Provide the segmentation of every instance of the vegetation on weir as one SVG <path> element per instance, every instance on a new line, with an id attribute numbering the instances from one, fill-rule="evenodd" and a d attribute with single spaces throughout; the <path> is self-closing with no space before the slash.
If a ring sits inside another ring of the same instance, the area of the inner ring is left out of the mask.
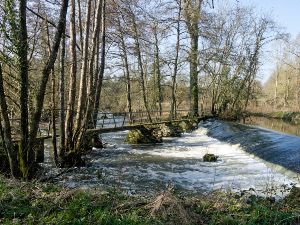
<path id="1" fill-rule="evenodd" d="M 257 197 L 245 194 L 216 192 L 205 195 L 196 195 L 191 196 L 173 191 L 169 189 L 155 196 L 129 196 L 121 194 L 120 190 L 103 191 L 99 189 L 87 190 L 75 190 L 62 188 L 51 184 L 39 183 L 24 183 L 17 181 L 0 178 L 0 224 L 101 224 L 195 224 L 295 224 L 299 224 L 300 220 L 300 192 L 299 188 L 293 188 L 289 196 L 279 201 L 275 201 L 271 198 L 265 198 Z"/>

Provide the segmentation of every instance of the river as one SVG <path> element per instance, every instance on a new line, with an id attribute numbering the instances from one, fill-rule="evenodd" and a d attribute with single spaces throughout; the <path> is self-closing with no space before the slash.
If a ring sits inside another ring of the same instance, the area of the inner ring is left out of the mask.
<path id="1" fill-rule="evenodd" d="M 87 166 L 75 169 L 58 177 L 55 182 L 71 188 L 88 188 L 119 189 L 128 194 L 150 194 L 164 190 L 166 186 L 171 185 L 178 190 L 195 193 L 200 192 L 209 192 L 215 190 L 229 190 L 238 192 L 248 190 L 254 194 L 280 197 L 286 193 L 291 186 L 299 184 L 300 146 L 300 138 L 285 134 L 259 127 L 252 118 L 251 126 L 215 120 L 210 120 L 200 123 L 198 129 L 190 133 L 184 133 L 180 138 L 165 138 L 162 144 L 148 145 L 133 145 L 123 144 L 127 131 L 103 134 L 102 138 L 106 145 L 106 149 L 93 149 L 92 153 L 86 156 Z M 219 158 L 217 162 L 203 162 L 202 158 L 205 153 L 217 154 Z M 60 169 L 53 168 L 51 157 L 50 156 L 44 165 L 51 168 L 51 173 L 59 173 Z"/>

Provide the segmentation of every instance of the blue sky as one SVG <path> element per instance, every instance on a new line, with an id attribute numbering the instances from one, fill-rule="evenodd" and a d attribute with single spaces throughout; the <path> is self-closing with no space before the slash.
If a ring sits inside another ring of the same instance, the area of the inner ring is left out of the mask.
<path id="1" fill-rule="evenodd" d="M 266 13 L 272 17 L 278 24 L 284 28 L 283 31 L 291 34 L 292 39 L 296 38 L 296 36 L 300 34 L 300 0 L 216 0 L 215 5 L 223 1 L 227 1 L 233 4 L 237 4 L 254 6 L 258 13 Z M 260 76 L 262 77 L 261 81 L 265 82 L 270 75 L 275 65 L 273 65 L 274 60 L 264 59 L 265 63 L 262 68 Z"/>
<path id="2" fill-rule="evenodd" d="M 274 20 L 281 25 L 285 27 L 287 32 L 291 33 L 293 38 L 295 38 L 300 32 L 300 0 L 239 0 L 239 4 L 247 4 L 252 5 L 256 7 L 258 11 L 270 13 Z M 233 1 L 237 1 L 235 0 L 230 0 Z"/>

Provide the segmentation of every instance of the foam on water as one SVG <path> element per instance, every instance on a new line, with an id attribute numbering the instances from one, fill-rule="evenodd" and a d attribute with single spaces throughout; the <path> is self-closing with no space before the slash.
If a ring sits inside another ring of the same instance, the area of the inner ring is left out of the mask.
<path id="1" fill-rule="evenodd" d="M 242 190 L 255 189 L 257 194 L 265 194 L 280 195 L 285 187 L 297 182 L 296 177 L 289 177 L 273 169 L 262 160 L 254 157 L 244 151 L 238 144 L 232 145 L 218 140 L 207 135 L 209 129 L 202 127 L 193 132 L 185 134 L 179 138 L 168 138 L 164 144 L 140 146 L 136 145 L 132 146 L 121 143 L 127 132 L 121 132 L 111 135 L 106 133 L 103 138 L 108 143 L 108 148 L 101 150 L 94 150 L 93 154 L 87 158 L 90 160 L 89 166 L 85 168 L 79 168 L 76 172 L 64 175 L 58 182 L 70 187 L 117 187 L 137 192 L 148 192 L 160 190 L 164 188 L 166 184 L 171 183 L 176 187 L 182 189 L 196 192 L 220 189 Z M 211 153 L 219 156 L 218 162 L 203 162 L 202 157 L 207 153 Z"/>
<path id="2" fill-rule="evenodd" d="M 242 190 L 252 188 L 260 191 L 264 191 L 268 188 L 281 186 L 285 184 L 290 184 L 296 182 L 294 179 L 289 178 L 282 174 L 268 167 L 263 160 L 253 157 L 241 149 L 239 145 L 231 145 L 207 136 L 207 128 L 199 128 L 199 129 L 176 140 L 168 146 L 148 150 L 132 149 L 133 154 L 146 154 L 154 156 L 158 156 L 175 160 L 185 160 L 187 163 L 181 166 L 174 165 L 173 169 L 179 170 L 178 172 L 163 170 L 159 171 L 160 174 L 163 174 L 164 178 L 178 184 L 186 189 L 193 190 L 198 188 L 205 189 L 213 189 L 230 188 Z M 202 157 L 207 153 L 211 153 L 219 156 L 219 160 L 214 163 L 203 162 Z M 197 161 L 188 161 L 193 159 Z"/>

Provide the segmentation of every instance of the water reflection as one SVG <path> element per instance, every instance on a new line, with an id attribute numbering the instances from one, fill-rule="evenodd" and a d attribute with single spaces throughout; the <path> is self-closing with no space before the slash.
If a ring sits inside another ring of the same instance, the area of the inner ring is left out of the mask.
<path id="1" fill-rule="evenodd" d="M 251 116 L 253 117 L 249 117 L 244 121 L 240 121 L 243 123 L 249 125 L 259 126 L 265 128 L 277 131 L 288 134 L 293 135 L 300 136 L 300 125 L 294 124 L 277 119 L 261 117 L 255 117 Z"/>

